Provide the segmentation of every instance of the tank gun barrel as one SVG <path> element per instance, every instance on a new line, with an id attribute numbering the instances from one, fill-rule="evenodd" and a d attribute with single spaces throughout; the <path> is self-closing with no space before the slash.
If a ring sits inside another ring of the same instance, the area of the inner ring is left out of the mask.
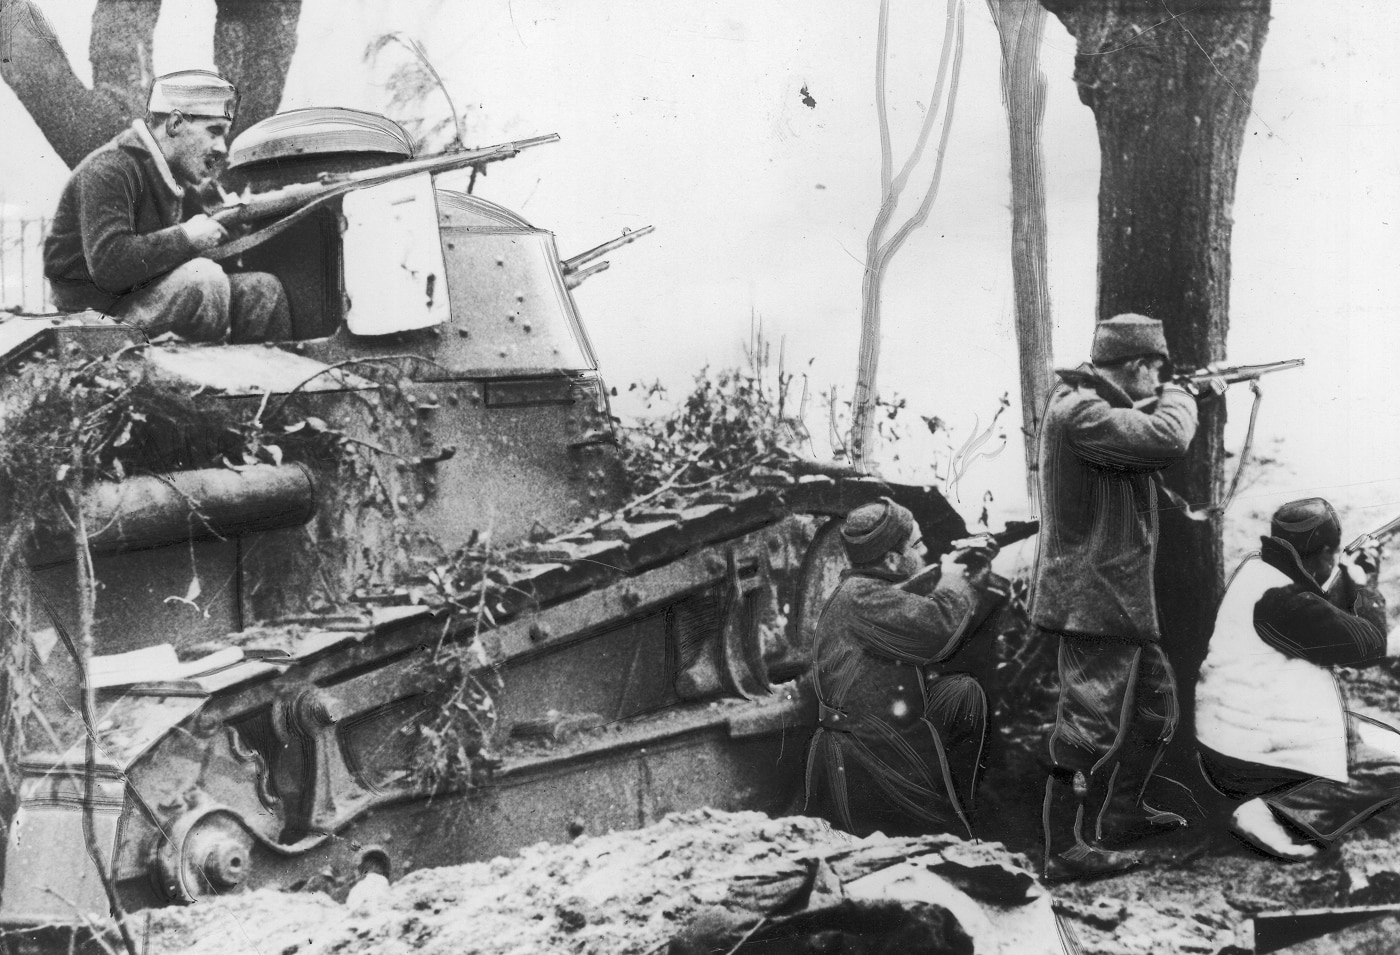
<path id="1" fill-rule="evenodd" d="M 610 266 L 610 261 L 604 260 L 574 272 L 563 272 L 566 288 L 571 289 L 575 288 L 588 278 L 607 270 Z"/>
<path id="2" fill-rule="evenodd" d="M 597 246 L 563 261 L 561 265 L 561 269 L 566 278 L 579 273 L 583 266 L 608 253 L 653 232 L 655 228 L 652 224 L 635 230 L 625 231 L 620 235 Z M 579 274 L 580 281 L 586 276 Z"/>

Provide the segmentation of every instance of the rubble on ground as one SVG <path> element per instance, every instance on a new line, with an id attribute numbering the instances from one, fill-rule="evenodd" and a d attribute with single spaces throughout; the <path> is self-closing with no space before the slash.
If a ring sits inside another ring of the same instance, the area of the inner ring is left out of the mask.
<path id="1" fill-rule="evenodd" d="M 344 906 L 321 894 L 259 891 L 151 914 L 147 952 L 229 955 L 258 952 L 286 955 L 390 955 L 402 952 L 461 955 L 580 955 L 584 953 L 631 955 L 698 950 L 697 938 L 739 939 L 762 921 L 761 929 L 816 912 L 880 914 L 891 902 L 919 901 L 910 925 L 891 928 L 947 939 L 946 952 L 1054 953 L 1055 925 L 1049 899 L 1020 858 L 992 843 L 972 844 L 951 835 L 856 839 L 806 816 L 773 819 L 756 812 L 730 813 L 704 809 L 671 815 L 647 829 L 580 837 L 568 845 L 537 844 L 510 858 L 410 873 L 388 888 Z M 1027 938 L 1038 938 L 1044 945 L 1027 949 Z M 144 931 L 144 913 L 137 916 L 138 934 Z"/>

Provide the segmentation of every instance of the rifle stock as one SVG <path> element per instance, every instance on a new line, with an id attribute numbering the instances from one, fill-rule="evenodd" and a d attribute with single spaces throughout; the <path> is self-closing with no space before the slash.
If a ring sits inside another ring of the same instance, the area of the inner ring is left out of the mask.
<path id="1" fill-rule="evenodd" d="M 989 540 L 1001 548 L 1028 538 L 1037 534 L 1040 528 L 1038 520 L 1008 522 L 1005 528 L 999 532 L 972 535 L 966 538 L 951 541 L 941 553 L 961 548 L 977 546 L 982 540 Z"/>

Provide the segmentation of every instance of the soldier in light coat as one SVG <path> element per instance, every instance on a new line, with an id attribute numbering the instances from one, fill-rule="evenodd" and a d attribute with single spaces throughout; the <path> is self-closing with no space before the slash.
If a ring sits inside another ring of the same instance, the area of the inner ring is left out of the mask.
<path id="1" fill-rule="evenodd" d="M 1247 556 L 1233 574 L 1217 616 L 1197 689 L 1196 724 L 1202 766 L 1211 782 L 1227 796 L 1241 801 L 1231 816 L 1230 830 L 1265 852 L 1288 859 L 1306 858 L 1334 843 L 1361 822 L 1400 799 L 1400 733 L 1382 721 L 1350 711 L 1332 668 L 1373 664 L 1400 651 L 1400 642 L 1385 633 L 1385 603 L 1377 588 L 1378 557 L 1373 546 L 1338 559 L 1341 530 L 1335 511 L 1324 499 L 1312 498 L 1287 504 L 1276 512 L 1258 551 Z"/>

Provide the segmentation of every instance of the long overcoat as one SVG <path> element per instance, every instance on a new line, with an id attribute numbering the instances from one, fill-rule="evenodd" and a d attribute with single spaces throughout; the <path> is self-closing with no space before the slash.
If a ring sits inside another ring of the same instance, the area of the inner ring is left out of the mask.
<path id="1" fill-rule="evenodd" d="M 1184 456 L 1197 428 L 1196 400 L 1180 388 L 1167 386 L 1151 412 L 1137 409 L 1128 395 L 1086 363 L 1076 370 L 1061 370 L 1042 419 L 1038 452 L 1041 523 L 1031 603 L 1032 622 L 1045 630 L 1146 641 L 1161 639 L 1153 585 L 1157 533 L 1157 489 L 1153 475 Z"/>
<path id="2" fill-rule="evenodd" d="M 924 669 L 957 653 L 1000 598 L 978 590 L 962 577 L 945 577 L 927 597 L 898 587 L 898 575 L 864 567 L 848 571 L 824 607 L 816 629 L 812 671 L 819 707 L 819 724 L 809 752 L 808 792 L 827 804 L 835 822 L 852 832 L 871 828 L 871 811 L 891 812 L 923 830 L 969 827 L 967 812 L 986 724 L 986 698 L 974 675 L 941 673 Z M 972 744 L 971 765 L 959 785 L 950 774 L 948 747 L 963 740 Z M 888 821 L 874 824 L 888 829 Z"/>

